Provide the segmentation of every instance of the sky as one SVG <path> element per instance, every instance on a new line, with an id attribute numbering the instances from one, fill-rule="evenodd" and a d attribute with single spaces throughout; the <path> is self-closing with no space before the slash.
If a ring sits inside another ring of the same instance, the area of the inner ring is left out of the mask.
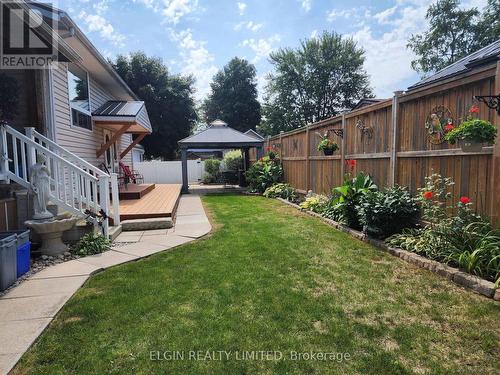
<path id="1" fill-rule="evenodd" d="M 256 66 L 260 99 L 263 94 L 267 75 L 273 70 L 267 58 L 270 52 L 279 48 L 299 46 L 301 40 L 317 36 L 324 30 L 337 32 L 355 39 L 366 52 L 365 68 L 368 73 L 376 98 L 390 98 L 395 90 L 403 90 L 420 79 L 419 75 L 411 69 L 410 64 L 414 56 L 406 47 L 409 36 L 426 30 L 425 12 L 432 1 L 425 0 L 206 0 L 57 0 L 52 3 L 68 13 L 105 57 L 113 58 L 119 55 L 141 50 L 150 56 L 161 57 L 171 73 L 190 74 L 196 78 L 196 99 L 201 100 L 208 94 L 212 77 L 232 58 L 236 56 L 247 59 Z M 463 0 L 462 6 L 485 7 L 487 0 Z"/>

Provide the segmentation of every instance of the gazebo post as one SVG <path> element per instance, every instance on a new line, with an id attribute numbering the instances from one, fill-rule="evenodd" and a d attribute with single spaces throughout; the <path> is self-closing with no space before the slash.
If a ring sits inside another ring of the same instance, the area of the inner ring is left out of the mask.
<path id="1" fill-rule="evenodd" d="M 187 192 L 188 194 L 188 181 L 187 160 L 187 148 L 181 148 L 181 152 L 182 172 L 182 193 L 186 194 Z"/>

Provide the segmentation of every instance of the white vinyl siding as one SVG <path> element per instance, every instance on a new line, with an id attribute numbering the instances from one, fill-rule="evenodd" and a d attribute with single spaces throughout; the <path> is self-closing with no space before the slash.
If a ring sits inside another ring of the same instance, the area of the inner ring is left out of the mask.
<path id="1" fill-rule="evenodd" d="M 98 166 L 105 160 L 103 155 L 99 158 L 96 157 L 96 152 L 104 142 L 103 132 L 102 128 L 93 125 L 92 131 L 71 125 L 71 118 L 68 89 L 67 72 L 67 64 L 59 63 L 59 68 L 53 71 L 54 100 L 55 112 L 56 134 L 56 142 L 61 146 L 76 154 L 94 165 Z M 91 111 L 94 111 L 107 101 L 115 99 L 112 95 L 103 88 L 91 76 L 89 77 L 90 99 Z M 122 136 L 117 148 L 121 151 L 125 149 L 131 142 L 131 134 L 126 134 Z M 128 165 L 132 165 L 132 160 L 130 152 L 122 161 Z"/>

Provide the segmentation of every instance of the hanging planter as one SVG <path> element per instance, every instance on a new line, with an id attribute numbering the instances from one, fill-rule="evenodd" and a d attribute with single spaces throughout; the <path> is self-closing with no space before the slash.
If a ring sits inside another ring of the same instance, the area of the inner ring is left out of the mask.
<path id="1" fill-rule="evenodd" d="M 495 140 L 497 129 L 488 121 L 477 119 L 469 119 L 461 124 L 460 126 L 452 130 L 446 134 L 446 139 L 450 144 L 454 144 L 458 141 L 462 150 L 462 151 L 472 153 L 481 151 L 484 144 L 493 144 Z"/>
<path id="2" fill-rule="evenodd" d="M 325 156 L 329 156 L 333 155 L 335 151 L 337 151 L 339 147 L 338 147 L 337 143 L 336 143 L 332 141 L 327 138 L 323 138 L 317 147 L 318 151 L 323 151 L 323 152 Z"/>

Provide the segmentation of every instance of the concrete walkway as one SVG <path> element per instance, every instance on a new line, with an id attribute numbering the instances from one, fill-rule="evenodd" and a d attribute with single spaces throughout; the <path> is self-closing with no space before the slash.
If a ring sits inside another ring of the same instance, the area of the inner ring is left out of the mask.
<path id="1" fill-rule="evenodd" d="M 198 195 L 182 195 L 177 212 L 176 224 L 172 229 L 135 232 L 122 232 L 115 241 L 116 246 L 111 250 L 101 254 L 81 258 L 56 265 L 45 269 L 29 278 L 0 299 L 0 374 L 7 374 L 43 331 L 73 294 L 80 288 L 91 275 L 110 267 L 139 259 L 192 241 L 210 232 L 211 227 Z"/>

